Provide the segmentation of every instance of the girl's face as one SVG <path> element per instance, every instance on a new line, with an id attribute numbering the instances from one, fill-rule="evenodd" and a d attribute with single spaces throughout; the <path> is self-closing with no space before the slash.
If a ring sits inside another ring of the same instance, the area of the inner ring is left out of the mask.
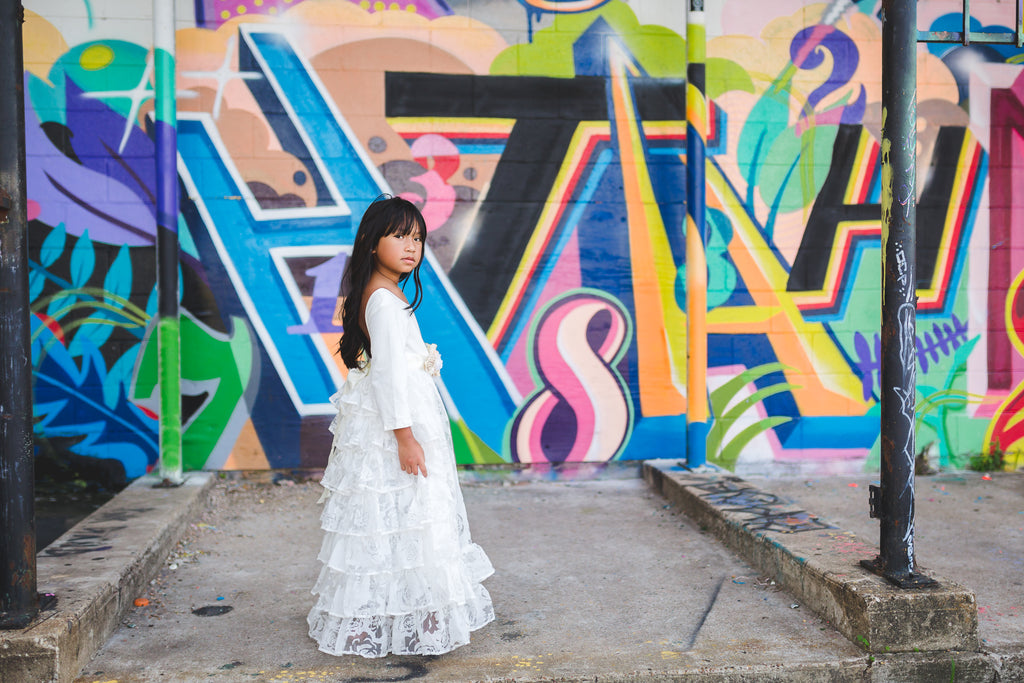
<path id="1" fill-rule="evenodd" d="M 377 267 L 384 275 L 396 281 L 403 276 L 412 272 L 421 261 L 423 248 L 422 239 L 418 230 L 415 229 L 407 234 L 394 233 L 383 236 L 379 240 L 374 254 Z"/>

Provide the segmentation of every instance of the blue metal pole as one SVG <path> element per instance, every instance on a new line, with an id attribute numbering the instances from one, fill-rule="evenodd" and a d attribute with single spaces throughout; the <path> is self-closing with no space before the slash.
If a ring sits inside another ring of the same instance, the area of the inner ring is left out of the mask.
<path id="1" fill-rule="evenodd" d="M 707 437 L 709 426 L 709 411 L 706 385 L 707 367 L 707 338 L 706 329 L 707 287 L 705 197 L 705 145 L 707 110 L 705 95 L 705 69 L 706 39 L 703 0 L 689 0 L 687 16 L 687 79 L 686 100 L 687 122 L 687 180 L 686 273 L 687 311 L 687 466 L 700 467 L 706 463 Z"/>

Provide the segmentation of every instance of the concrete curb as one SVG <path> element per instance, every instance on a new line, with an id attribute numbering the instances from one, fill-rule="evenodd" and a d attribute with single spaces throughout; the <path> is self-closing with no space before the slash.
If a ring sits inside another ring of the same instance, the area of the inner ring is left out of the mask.
<path id="1" fill-rule="evenodd" d="M 931 589 L 902 590 L 859 566 L 859 561 L 877 556 L 877 547 L 848 532 L 831 525 L 796 505 L 758 488 L 726 472 L 693 472 L 680 466 L 677 460 L 651 460 L 644 463 L 644 480 L 745 559 L 837 628 L 843 635 L 870 653 L 906 652 L 975 651 L 979 649 L 977 608 L 974 593 L 952 582 L 933 575 L 940 585 Z"/>
<path id="2" fill-rule="evenodd" d="M 0 631 L 0 681 L 71 682 L 111 635 L 144 586 L 153 578 L 197 511 L 206 501 L 215 479 L 213 472 L 187 473 L 184 485 L 174 488 L 152 488 L 160 479 L 154 476 L 141 477 L 110 501 L 71 529 L 37 556 L 37 585 L 41 592 L 54 593 L 57 597 L 56 608 L 42 613 L 23 631 Z"/>

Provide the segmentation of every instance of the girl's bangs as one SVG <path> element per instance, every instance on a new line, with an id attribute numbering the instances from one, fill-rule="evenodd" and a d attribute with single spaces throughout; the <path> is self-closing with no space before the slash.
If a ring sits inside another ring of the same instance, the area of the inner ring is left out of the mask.
<path id="1" fill-rule="evenodd" d="M 394 223 L 390 224 L 384 234 L 389 235 L 397 234 L 403 237 L 415 231 L 420 233 L 420 238 L 425 237 L 425 226 L 421 226 L 415 215 L 411 212 L 404 212 Z"/>

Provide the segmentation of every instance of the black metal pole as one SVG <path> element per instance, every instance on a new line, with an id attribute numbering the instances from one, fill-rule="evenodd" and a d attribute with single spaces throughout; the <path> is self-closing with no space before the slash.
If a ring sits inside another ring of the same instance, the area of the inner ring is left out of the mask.
<path id="1" fill-rule="evenodd" d="M 918 587 L 935 583 L 915 571 L 914 541 L 916 366 L 916 64 L 917 43 L 916 0 L 882 0 L 882 250 L 883 268 L 881 337 L 881 456 L 880 487 L 871 487 L 871 515 L 880 518 L 880 556 L 861 563 L 900 587 Z"/>
<path id="2" fill-rule="evenodd" d="M 34 509 L 34 463 L 32 429 L 32 377 L 28 285 L 26 185 L 22 37 L 23 8 L 20 0 L 0 0 L 0 566 L 0 629 L 24 628 L 35 616 L 39 608 L 36 574 L 36 543 Z"/>

